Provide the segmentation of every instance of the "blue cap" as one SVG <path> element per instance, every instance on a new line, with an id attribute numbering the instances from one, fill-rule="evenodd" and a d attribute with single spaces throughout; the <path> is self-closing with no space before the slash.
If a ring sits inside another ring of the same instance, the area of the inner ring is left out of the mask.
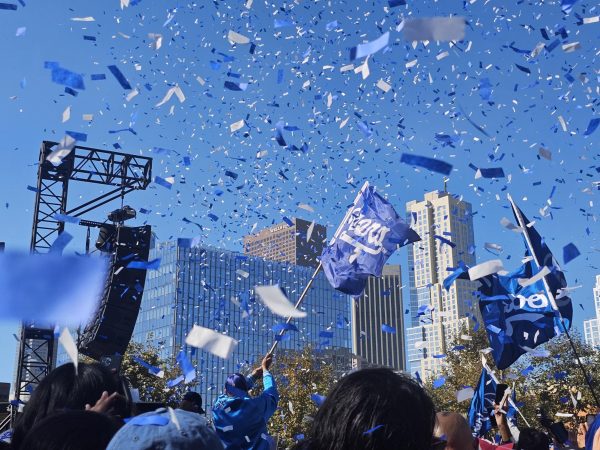
<path id="1" fill-rule="evenodd" d="M 170 409 L 160 408 L 158 410 L 133 417 L 115 435 L 109 444 L 106 450 L 153 450 L 157 449 L 166 450 L 223 450 L 223 446 L 215 431 L 209 427 L 205 418 L 198 414 L 177 409 Z"/>
<path id="2" fill-rule="evenodd" d="M 226 391 L 235 395 L 242 395 L 247 392 L 253 387 L 254 383 L 254 379 L 250 376 L 251 377 L 246 377 L 238 373 L 236 373 L 229 376 L 226 381 L 225 386 Z"/>

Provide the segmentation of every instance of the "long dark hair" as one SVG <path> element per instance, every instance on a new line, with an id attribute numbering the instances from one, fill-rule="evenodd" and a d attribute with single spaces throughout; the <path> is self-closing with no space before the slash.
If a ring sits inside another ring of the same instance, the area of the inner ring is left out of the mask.
<path id="1" fill-rule="evenodd" d="M 341 379 L 329 394 L 314 419 L 307 441 L 301 443 L 294 448 L 298 449 L 323 450 L 422 450 L 430 448 L 436 416 L 434 404 L 423 388 L 408 376 L 382 368 L 376 368 L 356 371 Z"/>
<path id="2" fill-rule="evenodd" d="M 88 411 L 73 410 L 52 414 L 41 420 L 28 432 L 22 444 L 22 448 L 29 450 L 105 450 L 112 438 L 120 428 L 116 420 L 106 415 Z"/>
<path id="3" fill-rule="evenodd" d="M 53 369 L 39 384 L 32 394 L 29 401 L 25 406 L 23 412 L 17 420 L 13 430 L 11 445 L 12 449 L 19 449 L 27 432 L 38 422 L 50 414 L 65 410 L 83 410 L 86 404 L 94 405 L 105 390 L 110 394 L 119 390 L 119 384 L 116 376 L 107 368 L 97 363 L 88 364 L 79 362 L 76 375 L 73 363 L 69 363 Z"/>

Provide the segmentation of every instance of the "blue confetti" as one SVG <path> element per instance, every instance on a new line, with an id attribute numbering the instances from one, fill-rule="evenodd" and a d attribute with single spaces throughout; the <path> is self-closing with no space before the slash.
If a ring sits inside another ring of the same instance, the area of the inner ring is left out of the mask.
<path id="1" fill-rule="evenodd" d="M 282 19 L 274 19 L 274 28 L 280 28 L 294 26 L 294 23 L 288 20 Z"/>
<path id="2" fill-rule="evenodd" d="M 383 425 L 378 425 L 364 432 L 363 435 L 368 435 L 381 428 L 385 426 Z"/>
<path id="3" fill-rule="evenodd" d="M 0 9 L 5 10 L 17 10 L 17 4 L 5 3 L 0 3 Z"/>
<path id="4" fill-rule="evenodd" d="M 132 89 L 131 85 L 129 83 L 123 74 L 116 65 L 109 65 L 108 68 L 123 88 L 123 89 L 128 90 Z"/>
<path id="5" fill-rule="evenodd" d="M 297 327 L 294 325 L 290 323 L 278 323 L 271 328 L 275 332 L 279 332 L 284 330 L 289 331 L 299 331 Z"/>
<path id="6" fill-rule="evenodd" d="M 382 331 L 386 333 L 396 334 L 396 328 L 393 327 L 386 324 L 382 324 L 381 327 Z"/>
<path id="7" fill-rule="evenodd" d="M 127 264 L 127 268 L 130 269 L 137 269 L 154 270 L 158 270 L 160 266 L 161 260 L 161 258 L 156 258 L 156 259 L 149 261 L 131 261 Z"/>
<path id="8" fill-rule="evenodd" d="M 87 140 L 87 134 L 78 132 L 70 131 L 66 131 L 65 133 L 77 141 L 86 142 Z"/>
<path id="9" fill-rule="evenodd" d="M 436 389 L 442 387 L 446 382 L 446 378 L 442 376 L 442 377 L 439 378 L 433 381 L 433 387 Z"/>
<path id="10" fill-rule="evenodd" d="M 580 251 L 578 249 L 573 243 L 570 243 L 563 247 L 563 260 L 566 265 L 568 263 L 580 255 Z"/>
<path id="11" fill-rule="evenodd" d="M 125 419 L 125 422 L 130 425 L 141 426 L 153 425 L 156 426 L 165 426 L 169 424 L 169 418 L 162 415 L 155 414 L 153 415 L 144 415 L 136 416 L 132 418 Z"/>
<path id="12" fill-rule="evenodd" d="M 350 60 L 354 60 L 360 58 L 374 54 L 381 50 L 387 46 L 389 42 L 389 32 L 386 32 L 378 38 L 370 42 L 360 44 L 355 47 L 351 48 L 350 53 Z"/>
<path id="13" fill-rule="evenodd" d="M 319 407 L 325 402 L 326 398 L 327 397 L 317 394 L 311 394 L 311 400 Z"/>
<path id="14" fill-rule="evenodd" d="M 586 130 L 584 133 L 585 136 L 591 135 L 597 129 L 600 124 L 600 118 L 595 118 L 591 120 L 590 121 Z"/>
<path id="15" fill-rule="evenodd" d="M 85 88 L 83 79 L 82 75 L 68 70 L 60 67 L 53 67 L 51 73 L 52 81 L 55 83 L 67 86 L 74 89 L 84 90 Z"/>
<path id="16" fill-rule="evenodd" d="M 445 175 L 449 175 L 452 170 L 452 165 L 443 161 L 428 157 L 410 154 L 404 152 L 401 156 L 401 163 L 404 163 L 410 165 L 422 167 L 434 172 L 440 173 Z"/>

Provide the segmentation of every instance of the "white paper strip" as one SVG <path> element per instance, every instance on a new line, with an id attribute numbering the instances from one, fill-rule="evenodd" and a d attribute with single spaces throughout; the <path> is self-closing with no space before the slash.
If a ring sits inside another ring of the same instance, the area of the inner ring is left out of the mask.
<path id="1" fill-rule="evenodd" d="M 501 260 L 495 259 L 497 260 L 490 260 L 470 268 L 468 272 L 470 280 L 474 281 L 478 279 L 482 278 L 488 275 L 496 273 L 504 268 Z"/>
<path id="2" fill-rule="evenodd" d="M 391 85 L 382 79 L 380 79 L 377 83 L 377 87 L 383 91 L 385 93 L 386 93 L 391 89 Z"/>
<path id="3" fill-rule="evenodd" d="M 231 44 L 248 44 L 251 40 L 247 37 L 234 31 L 230 30 L 228 33 L 228 39 Z"/>
<path id="4" fill-rule="evenodd" d="M 245 123 L 245 122 L 243 119 L 230 125 L 230 132 L 232 132 L 232 133 L 244 127 Z"/>
<path id="5" fill-rule="evenodd" d="M 470 399 L 474 396 L 474 389 L 470 387 L 459 390 L 456 395 L 458 404 L 459 403 Z"/>
<path id="6" fill-rule="evenodd" d="M 310 242 L 310 238 L 312 235 L 313 231 L 315 228 L 315 222 L 314 219 L 308 227 L 308 229 L 306 232 L 306 242 Z"/>
<path id="7" fill-rule="evenodd" d="M 214 330 L 194 325 L 192 329 L 187 336 L 185 340 L 186 344 L 205 350 L 223 359 L 228 359 L 238 343 L 238 341 L 228 336 L 219 333 Z"/>
<path id="8" fill-rule="evenodd" d="M 528 279 L 518 279 L 518 282 L 520 286 L 524 287 L 529 286 L 535 283 L 540 280 L 545 276 L 551 273 L 550 269 L 546 266 L 544 266 L 540 272 L 539 272 L 534 276 Z"/>
<path id="9" fill-rule="evenodd" d="M 59 338 L 59 342 L 63 347 L 69 357 L 73 363 L 75 367 L 75 371 L 77 374 L 78 362 L 78 351 L 77 346 L 69 330 L 65 327 L 61 332 Z"/>
<path id="10" fill-rule="evenodd" d="M 293 304 L 290 303 L 278 285 L 272 285 L 270 286 L 256 286 L 255 291 L 267 308 L 274 314 L 283 317 L 303 318 L 307 316 L 306 312 L 296 309 Z"/>
<path id="11" fill-rule="evenodd" d="M 70 118 L 71 112 L 71 106 L 69 106 L 63 111 L 62 116 L 62 121 L 63 123 L 67 122 Z"/>

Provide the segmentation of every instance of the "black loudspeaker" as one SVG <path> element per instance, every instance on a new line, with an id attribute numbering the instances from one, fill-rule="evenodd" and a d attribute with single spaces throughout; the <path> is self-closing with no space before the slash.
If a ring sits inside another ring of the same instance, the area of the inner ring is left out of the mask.
<path id="1" fill-rule="evenodd" d="M 109 355 L 121 355 L 125 352 L 132 335 L 138 314 L 144 289 L 146 272 L 145 268 L 128 268 L 127 266 L 134 261 L 147 262 L 149 254 L 151 238 L 151 227 L 149 225 L 142 227 L 118 227 L 114 240 L 114 250 L 111 255 L 109 271 L 101 302 L 92 320 L 87 325 L 82 334 L 79 346 L 81 353 L 98 360 Z M 138 267 L 145 264 L 137 264 Z"/>

